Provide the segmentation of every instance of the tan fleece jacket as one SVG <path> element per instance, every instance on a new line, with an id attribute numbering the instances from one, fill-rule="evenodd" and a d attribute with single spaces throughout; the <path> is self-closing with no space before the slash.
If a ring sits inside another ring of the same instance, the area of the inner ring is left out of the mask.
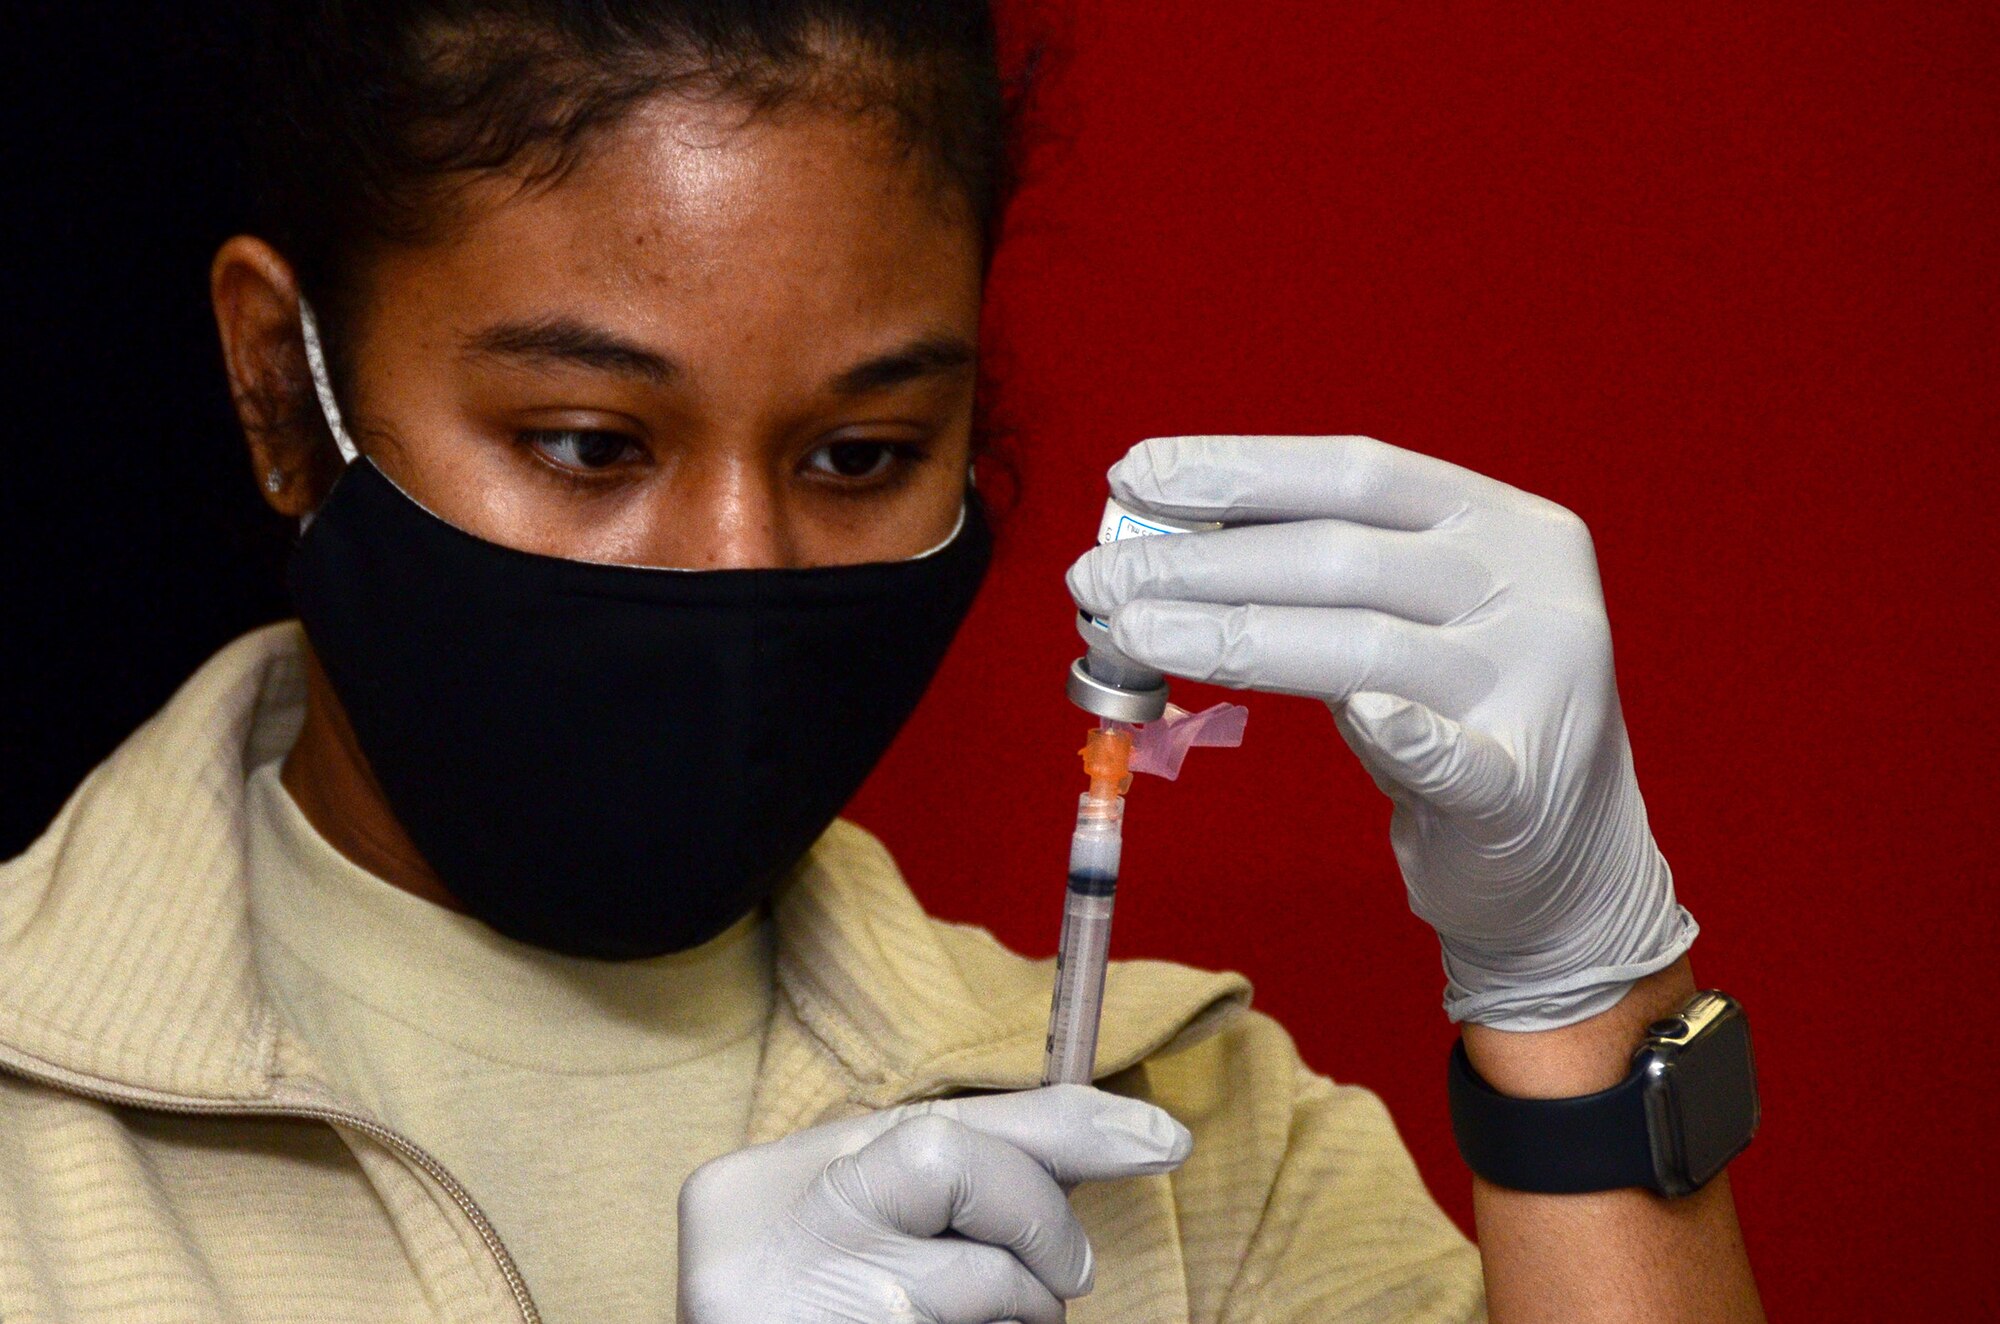
<path id="1" fill-rule="evenodd" d="M 678 1287 L 677 1192 L 695 1167 L 743 1146 L 775 981 L 771 926 L 761 909 L 697 948 L 647 959 L 608 962 L 567 956 L 511 940 L 479 921 L 423 900 L 361 869 L 321 837 L 283 788 L 277 761 L 250 774 L 245 815 L 254 955 L 264 991 L 315 1057 L 315 1073 L 338 1093 L 433 1153 L 476 1200 L 528 1281 L 546 1318 L 573 1322 L 671 1320 Z"/>
<path id="2" fill-rule="evenodd" d="M 330 1087 L 259 985 L 251 938 L 243 829 L 246 775 L 290 747 L 302 716 L 303 680 L 296 625 L 259 630 L 223 651 L 84 783 L 41 840 L 0 869 L 0 1321 L 144 1321 L 536 1321 L 532 1292 L 482 1211 L 438 1160 Z M 1430 1200 L 1377 1098 L 1310 1073 L 1276 1023 L 1249 1011 L 1243 980 L 1152 961 L 1113 966 L 1098 1061 L 1104 1087 L 1159 1103 L 1193 1130 L 1196 1151 L 1178 1175 L 1079 1188 L 1074 1201 L 1098 1252 L 1097 1291 L 1070 1309 L 1072 1321 L 1456 1321 L 1482 1318 L 1477 1254 Z M 850 824 L 835 824 L 781 892 L 774 906 L 776 989 L 749 1114 L 752 1143 L 865 1110 L 961 1090 L 1025 1088 L 1037 1083 L 1051 969 L 1007 952 L 982 931 L 925 917 L 877 841 Z"/>

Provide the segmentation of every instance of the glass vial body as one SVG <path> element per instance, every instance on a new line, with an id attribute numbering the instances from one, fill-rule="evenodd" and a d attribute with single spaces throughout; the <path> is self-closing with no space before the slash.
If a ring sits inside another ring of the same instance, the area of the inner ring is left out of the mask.
<path id="1" fill-rule="evenodd" d="M 1078 612 L 1077 627 L 1088 653 L 1072 665 L 1067 688 L 1068 697 L 1078 706 L 1103 719 L 1134 722 L 1154 720 L 1163 714 L 1168 693 L 1165 676 L 1125 656 L 1111 644 L 1108 620 Z M 1222 527 L 1219 523 L 1175 520 L 1134 511 L 1113 499 L 1107 499 L 1096 541 L 1101 545 L 1131 538 L 1210 530 Z"/>

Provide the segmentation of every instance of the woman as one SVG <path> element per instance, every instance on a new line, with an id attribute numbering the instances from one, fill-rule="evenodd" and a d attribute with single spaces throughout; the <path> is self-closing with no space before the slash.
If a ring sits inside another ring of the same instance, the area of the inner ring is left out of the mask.
<path id="1" fill-rule="evenodd" d="M 25 1319 L 1060 1320 L 1210 1320 L 1453 1318 L 1758 1318 L 1724 1177 L 1673 1204 L 1636 1189 L 1557 1197 L 1479 1185 L 1482 1259 L 1431 1203 L 1374 1097 L 1311 1075 L 1234 979 L 1151 965 L 1114 980 L 1094 1088 L 1036 1089 L 1048 975 L 976 933 L 924 919 L 877 842 L 833 818 L 911 709 L 979 585 L 988 545 L 973 469 L 981 287 L 1008 195 L 1006 114 L 983 4 L 389 1 L 288 12 L 264 48 L 263 219 L 215 257 L 213 305 L 255 472 L 273 508 L 302 524 L 291 580 L 301 619 L 232 644 L 83 785 L 44 838 L 5 871 L 0 1050 L 0 1318 Z M 1589 538 L 1567 512 L 1485 478 L 1365 439 L 1203 438 L 1145 442 L 1112 471 L 1113 493 L 1154 513 L 1249 526 L 1102 548 L 1077 562 L 1070 589 L 1139 662 L 1233 685 L 1319 695 L 1397 808 L 1395 842 L 1416 909 L 1439 929 L 1469 1067 L 1502 1095 L 1567 1098 L 1617 1083 L 1645 1024 L 1681 1005 L 1693 932 L 1647 830 L 1618 713 Z"/>

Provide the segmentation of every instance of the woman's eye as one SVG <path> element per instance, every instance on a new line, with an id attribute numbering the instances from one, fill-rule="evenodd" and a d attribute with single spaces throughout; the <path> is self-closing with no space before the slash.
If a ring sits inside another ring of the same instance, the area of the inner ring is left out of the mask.
<path id="1" fill-rule="evenodd" d="M 848 482 L 861 482 L 886 476 L 897 466 L 912 462 L 919 457 L 916 447 L 888 442 L 837 442 L 817 448 L 807 457 L 809 469 Z"/>
<path id="2" fill-rule="evenodd" d="M 560 467 L 586 471 L 602 470 L 632 457 L 638 449 L 630 437 L 617 433 L 585 430 L 536 430 L 523 433 L 522 440 L 544 458 Z"/>

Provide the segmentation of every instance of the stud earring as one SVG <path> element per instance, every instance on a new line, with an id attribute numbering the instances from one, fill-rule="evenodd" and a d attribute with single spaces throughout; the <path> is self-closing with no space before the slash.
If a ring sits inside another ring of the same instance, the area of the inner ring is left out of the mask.
<path id="1" fill-rule="evenodd" d="M 279 468 L 273 467 L 267 473 L 264 485 L 267 493 L 276 494 L 283 485 L 283 476 Z"/>

